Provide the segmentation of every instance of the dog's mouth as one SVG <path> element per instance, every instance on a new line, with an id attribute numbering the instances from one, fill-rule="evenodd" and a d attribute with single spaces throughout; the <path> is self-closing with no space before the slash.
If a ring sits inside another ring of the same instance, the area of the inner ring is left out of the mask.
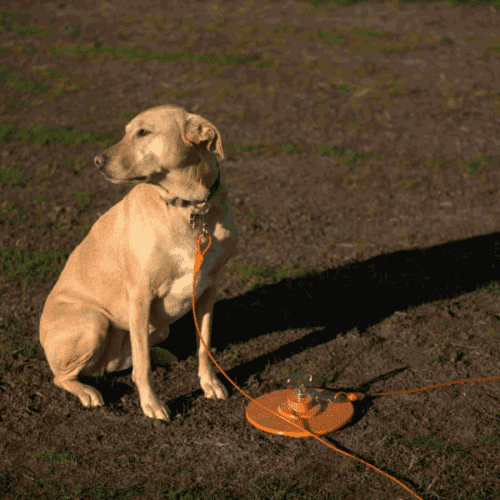
<path id="1" fill-rule="evenodd" d="M 119 180 L 121 179 L 111 180 L 110 178 L 111 182 L 122 184 L 138 184 L 147 181 L 148 177 L 144 176 L 138 176 L 140 177 L 136 177 L 127 179 Z"/>
<path id="2" fill-rule="evenodd" d="M 107 176 L 104 172 L 100 172 L 104 177 L 107 180 L 113 183 L 118 184 L 135 184 L 147 181 L 149 177 L 145 176 L 139 176 L 131 178 L 120 179 L 112 177 Z"/>

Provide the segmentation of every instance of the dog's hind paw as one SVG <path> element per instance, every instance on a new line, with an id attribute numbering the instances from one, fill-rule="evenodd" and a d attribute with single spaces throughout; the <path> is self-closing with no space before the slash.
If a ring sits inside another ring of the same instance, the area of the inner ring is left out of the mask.
<path id="1" fill-rule="evenodd" d="M 79 394 L 77 394 L 81 402 L 84 407 L 90 407 L 103 406 L 104 402 L 101 394 L 99 391 L 92 387 L 82 384 L 83 387 L 79 389 Z"/>

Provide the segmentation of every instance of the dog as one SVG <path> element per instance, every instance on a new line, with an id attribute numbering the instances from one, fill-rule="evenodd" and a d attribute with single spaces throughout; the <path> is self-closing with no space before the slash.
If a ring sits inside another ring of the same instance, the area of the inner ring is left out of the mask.
<path id="1" fill-rule="evenodd" d="M 98 390 L 77 380 L 80 374 L 96 376 L 132 367 L 132 378 L 138 389 L 141 407 L 145 416 L 170 422 L 170 411 L 158 398 L 152 386 L 150 347 L 165 340 L 169 333 L 169 325 L 192 309 L 193 271 L 198 238 L 203 231 L 201 221 L 212 240 L 196 279 L 195 298 L 197 319 L 203 339 L 210 350 L 211 326 L 217 287 L 225 264 L 236 251 L 236 235 L 232 209 L 227 198 L 227 188 L 221 176 L 217 159 L 224 159 L 220 132 L 210 122 L 177 106 L 163 105 L 142 112 L 128 123 L 122 140 L 94 159 L 94 163 L 105 178 L 113 183 L 136 184 L 126 197 L 98 219 L 87 236 L 71 254 L 55 286 L 47 298 L 40 321 L 40 340 L 57 386 L 77 396 L 85 407 L 102 406 L 104 400 Z M 227 389 L 216 376 L 209 357 L 197 335 L 200 383 L 206 398 L 225 399 L 228 395 Z M 208 246 L 205 236 L 201 248 Z"/>

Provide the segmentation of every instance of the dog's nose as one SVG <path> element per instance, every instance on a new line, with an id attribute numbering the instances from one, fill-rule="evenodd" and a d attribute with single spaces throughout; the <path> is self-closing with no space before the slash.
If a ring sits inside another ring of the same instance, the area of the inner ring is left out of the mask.
<path id="1" fill-rule="evenodd" d="M 94 157 L 94 162 L 97 168 L 101 169 L 105 166 L 106 162 L 106 158 L 102 155 L 101 155 Z"/>

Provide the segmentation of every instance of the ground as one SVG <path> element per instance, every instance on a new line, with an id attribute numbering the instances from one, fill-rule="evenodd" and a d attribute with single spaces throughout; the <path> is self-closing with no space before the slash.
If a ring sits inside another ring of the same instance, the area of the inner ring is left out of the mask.
<path id="1" fill-rule="evenodd" d="M 221 166 L 235 212 L 239 254 L 227 267 L 215 309 L 213 343 L 218 364 L 252 398 L 285 388 L 288 375 L 305 369 L 314 373 L 314 387 L 372 394 L 414 389 L 444 382 L 500 375 L 500 292 L 499 176 L 500 59 L 499 12 L 493 4 L 474 6 L 428 3 L 369 2 L 340 6 L 330 3 L 236 1 L 188 2 L 24 2 L 3 1 L 1 18 L 0 187 L 0 497 L 8 499 L 189 498 L 385 499 L 414 498 L 390 479 L 311 438 L 295 439 L 261 432 L 244 419 L 248 400 L 219 374 L 231 393 L 228 401 L 205 400 L 198 383 L 194 324 L 190 313 L 176 323 L 165 345 L 179 360 L 154 369 L 155 388 L 174 416 L 169 425 L 144 417 L 130 371 L 89 381 L 104 392 L 106 407 L 85 410 L 74 396 L 57 388 L 37 338 L 42 307 L 67 257 L 101 214 L 123 197 L 131 187 L 107 184 L 93 165 L 94 156 L 122 138 L 125 123 L 144 109 L 164 103 L 178 104 L 207 118 L 220 129 L 227 159 Z M 364 398 L 349 426 L 324 436 L 329 443 L 382 469 L 424 499 L 500 499 L 500 382 L 496 380 L 454 385 L 411 394 Z"/>

